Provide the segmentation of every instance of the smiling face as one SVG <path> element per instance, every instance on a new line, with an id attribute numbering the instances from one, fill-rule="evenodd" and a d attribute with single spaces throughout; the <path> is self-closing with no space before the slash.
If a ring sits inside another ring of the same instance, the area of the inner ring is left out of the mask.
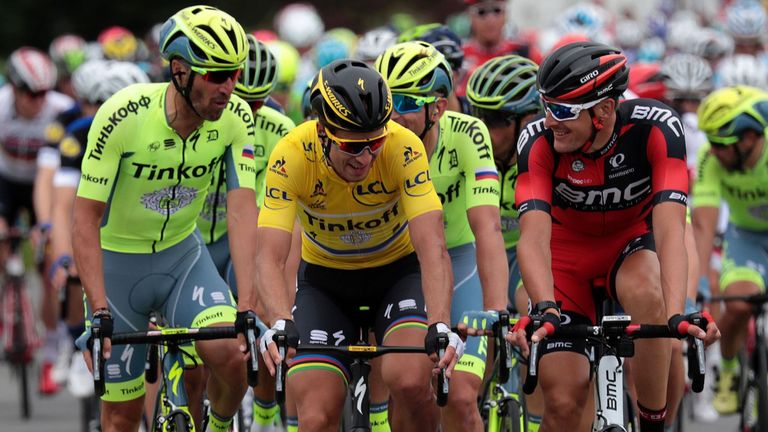
<path id="1" fill-rule="evenodd" d="M 547 110 L 544 125 L 547 128 L 552 130 L 554 134 L 554 149 L 559 153 L 568 153 L 577 151 L 583 147 L 591 137 L 593 132 L 593 119 L 590 113 L 590 109 L 582 109 L 574 120 L 559 121 L 553 117 L 551 111 Z M 616 102 L 612 99 L 605 99 L 593 107 L 592 110 L 598 121 L 602 123 L 606 122 L 607 117 L 614 113 Z"/>

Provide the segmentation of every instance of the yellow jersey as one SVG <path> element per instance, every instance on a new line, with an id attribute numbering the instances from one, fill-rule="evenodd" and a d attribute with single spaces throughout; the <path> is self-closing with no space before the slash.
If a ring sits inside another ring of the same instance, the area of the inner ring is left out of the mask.
<path id="1" fill-rule="evenodd" d="M 271 154 L 265 184 L 265 197 L 257 226 L 275 228 L 291 232 L 297 217 L 303 229 L 302 242 L 302 259 L 309 263 L 340 269 L 356 269 L 381 266 L 397 260 L 413 252 L 408 229 L 408 220 L 425 213 L 443 209 L 430 177 L 428 156 L 420 139 L 409 130 L 392 121 L 387 124 L 388 135 L 366 178 L 359 182 L 349 182 L 341 178 L 328 163 L 325 157 L 315 121 L 308 121 L 297 127 L 280 140 Z"/>

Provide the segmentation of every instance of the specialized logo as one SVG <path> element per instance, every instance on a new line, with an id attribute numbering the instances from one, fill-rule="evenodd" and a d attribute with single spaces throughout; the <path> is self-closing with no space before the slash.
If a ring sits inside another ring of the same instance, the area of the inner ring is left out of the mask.
<path id="1" fill-rule="evenodd" d="M 342 116 L 349 116 L 350 112 L 336 97 L 331 89 L 329 84 L 327 80 L 323 81 L 324 92 L 331 103 L 335 111 L 336 111 Z"/>
<path id="2" fill-rule="evenodd" d="M 175 187 L 171 186 L 160 189 L 156 191 L 144 194 L 140 199 L 142 204 L 146 209 L 154 211 L 166 216 L 172 215 L 190 204 L 196 197 L 199 190 L 181 185 L 180 185 Z"/>
<path id="3" fill-rule="evenodd" d="M 554 188 L 557 196 L 572 204 L 575 209 L 590 210 L 606 209 L 611 210 L 627 208 L 636 204 L 651 192 L 650 177 L 646 177 L 629 184 L 622 189 L 615 187 L 574 189 L 565 182 L 560 183 Z"/>
<path id="4" fill-rule="evenodd" d="M 363 397 L 367 391 L 367 387 L 364 380 L 364 377 L 360 377 L 359 381 L 356 384 L 354 391 L 354 398 L 356 399 L 356 403 L 357 409 L 362 416 L 362 405 L 364 397 Z"/>
<path id="5" fill-rule="evenodd" d="M 576 159 L 572 162 L 571 166 L 571 170 L 578 173 L 579 172 L 583 171 L 584 167 L 584 162 L 578 159 Z"/>
<path id="6" fill-rule="evenodd" d="M 205 289 L 204 287 L 195 285 L 195 286 L 192 293 L 192 302 L 196 302 L 202 307 L 206 307 L 206 306 L 203 299 L 204 297 L 204 293 Z"/>
<path id="7" fill-rule="evenodd" d="M 365 82 L 363 79 L 364 78 L 359 78 L 357 82 L 357 84 L 363 92 L 365 90 L 364 86 Z"/>
<path id="8" fill-rule="evenodd" d="M 345 338 L 343 330 L 340 330 L 335 332 L 331 335 L 333 336 L 335 340 L 334 342 L 335 346 L 339 346 L 346 338 Z"/>
<path id="9" fill-rule="evenodd" d="M 286 162 L 283 156 L 281 156 L 280 159 L 277 159 L 270 168 L 270 171 L 274 173 L 283 177 L 287 177 L 287 171 L 285 167 Z"/>
<path id="10" fill-rule="evenodd" d="M 365 231 L 352 231 L 339 236 L 339 239 L 346 244 L 353 245 L 361 245 L 369 241 L 373 236 L 373 235 Z"/>

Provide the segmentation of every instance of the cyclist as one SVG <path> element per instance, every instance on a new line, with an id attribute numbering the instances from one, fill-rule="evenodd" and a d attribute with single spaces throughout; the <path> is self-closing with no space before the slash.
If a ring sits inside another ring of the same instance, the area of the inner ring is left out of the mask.
<path id="1" fill-rule="evenodd" d="M 83 114 L 68 124 L 57 146 L 57 155 L 61 160 L 53 178 L 51 244 L 53 263 L 48 273 L 51 277 L 53 286 L 58 289 L 64 286 L 67 274 L 64 265 L 69 265 L 71 275 L 76 276 L 77 272 L 72 262 L 71 230 L 72 220 L 72 208 L 81 174 L 80 170 L 87 140 L 88 131 L 99 106 L 117 91 L 131 84 L 149 82 L 147 75 L 136 65 L 126 62 L 91 60 L 78 67 L 72 77 L 73 87 Z M 85 397 L 93 394 L 92 382 L 82 357 L 76 354 L 67 365 L 66 373 L 63 378 L 72 394 L 78 397 Z M 64 312 L 71 340 L 77 338 L 83 331 L 83 316 L 82 303 L 75 299 L 82 296 L 82 292 L 69 292 L 68 310 Z"/>
<path id="2" fill-rule="evenodd" d="M 254 159 L 256 166 L 256 185 L 257 202 L 260 206 L 264 198 L 264 180 L 269 156 L 277 141 L 295 127 L 294 123 L 287 117 L 264 103 L 277 82 L 277 64 L 274 56 L 264 43 L 247 34 L 249 54 L 243 70 L 235 86 L 234 93 L 250 105 L 254 114 Z M 230 256 L 226 217 L 226 179 L 222 172 L 218 171 L 205 199 L 205 204 L 197 222 L 206 244 L 220 275 L 228 284 L 237 300 L 237 286 Z M 279 421 L 279 409 L 274 400 L 274 387 L 266 384 L 270 381 L 265 367 L 260 368 L 259 386 L 254 388 L 255 396 L 253 405 L 256 428 L 266 427 Z M 299 258 L 295 256 L 286 272 L 286 277 L 295 278 Z"/>
<path id="3" fill-rule="evenodd" d="M 762 212 L 768 204 L 765 193 L 766 166 L 765 129 L 768 125 L 768 95 L 756 88 L 738 86 L 718 90 L 708 96 L 699 108 L 699 128 L 706 134 L 708 142 L 700 150 L 698 162 L 698 176 L 693 188 L 695 198 L 693 216 L 700 261 L 703 268 L 708 268 L 721 201 L 726 201 L 729 209 L 729 222 L 725 233 L 723 265 L 719 286 L 725 295 L 750 295 L 765 291 L 766 269 L 766 234 L 768 227 Z M 751 305 L 739 302 L 727 302 L 719 323 L 723 332 L 719 378 L 713 403 L 716 410 L 722 414 L 735 412 L 739 405 L 736 391 L 738 383 L 738 353 L 746 338 L 747 324 L 751 315 Z M 704 271 L 701 277 L 709 277 Z"/>
<path id="4" fill-rule="evenodd" d="M 33 200 L 33 195 L 43 198 L 50 197 L 49 193 L 40 193 L 51 183 L 39 182 L 35 191 L 36 166 L 51 161 L 45 158 L 45 152 L 38 154 L 46 141 L 45 128 L 62 112 L 68 109 L 73 103 L 72 99 L 52 90 L 56 83 L 56 68 L 46 54 L 34 48 L 23 47 L 14 51 L 8 59 L 7 68 L 8 84 L 0 88 L 0 238 L 5 238 L 10 227 L 16 222 L 22 208 L 32 213 L 32 223 L 38 222 L 34 231 L 39 234 L 50 228 L 50 201 Z M 54 394 L 60 389 L 51 376 L 57 358 L 60 337 L 67 331 L 62 327 L 58 327 L 57 317 L 58 301 L 52 287 L 44 277 L 41 316 L 45 330 L 39 386 L 41 394 Z M 0 245 L 0 272 L 4 272 L 6 260 L 10 253 L 9 244 L 3 241 Z"/>
<path id="5" fill-rule="evenodd" d="M 251 264 L 255 231 L 255 209 L 253 149 L 254 131 L 251 108 L 232 92 L 247 56 L 247 37 L 242 28 L 229 14 L 209 6 L 189 6 L 167 19 L 161 31 L 161 53 L 169 61 L 172 83 L 138 84 L 119 91 L 100 107 L 91 127 L 73 214 L 73 253 L 88 302 L 88 319 L 100 324 L 106 340 L 104 347 L 107 391 L 102 398 L 102 424 L 106 430 L 136 430 L 140 423 L 144 393 L 143 367 L 146 345 L 122 346 L 112 350 L 108 338 L 113 331 L 146 329 L 150 312 L 158 309 L 172 326 L 199 327 L 233 324 L 241 331 L 253 305 Z M 206 390 L 211 403 L 207 423 L 209 431 L 227 430 L 247 388 L 244 378 L 245 345 L 241 341 L 222 340 L 197 342 L 194 349 L 211 371 Z M 240 288 L 237 311 L 225 282 L 219 276 L 195 224 L 204 203 L 205 193 L 221 163 L 226 163 L 228 188 L 227 216 L 230 221 L 230 248 Z"/>
<path id="6" fill-rule="evenodd" d="M 501 225 L 506 251 L 509 270 L 508 301 L 521 314 L 527 314 L 527 296 L 523 289 L 517 289 L 521 282 L 517 256 L 517 245 L 520 235 L 518 220 L 518 212 L 515 202 L 515 188 L 518 175 L 517 160 L 518 156 L 516 144 L 523 127 L 542 112 L 542 106 L 535 84 L 538 65 L 529 59 L 516 55 L 506 55 L 489 60 L 473 72 L 468 80 L 467 97 L 475 116 L 481 119 L 487 126 L 493 146 L 493 153 L 500 180 L 500 200 Z M 534 431 L 541 422 L 541 406 L 536 406 L 536 402 L 529 395 L 526 400 L 526 407 L 529 431 Z"/>
<path id="7" fill-rule="evenodd" d="M 507 18 L 507 2 L 496 0 L 464 0 L 471 23 L 472 38 L 463 45 L 464 58 L 464 68 L 470 72 L 492 58 L 503 55 L 516 54 L 527 57 L 529 53 L 528 45 L 518 41 L 505 39 L 504 28 Z M 456 92 L 458 96 L 464 96 L 466 85 L 466 76 L 457 87 Z"/>
<path id="8" fill-rule="evenodd" d="M 355 342 L 360 325 L 372 327 L 378 343 L 393 345 L 422 345 L 434 354 L 435 339 L 439 333 L 447 335 L 451 341 L 444 357 L 415 355 L 382 358 L 382 377 L 397 407 L 390 416 L 394 431 L 436 430 L 439 416 L 430 387 L 430 374 L 439 366 L 452 370 L 463 349 L 463 342 L 448 328 L 452 282 L 449 257 L 445 248 L 440 201 L 431 181 L 423 145 L 414 134 L 390 120 L 392 100 L 388 86 L 377 72 L 358 60 L 338 60 L 321 69 L 313 84 L 310 102 L 319 119 L 303 123 L 281 140 L 271 154 L 266 180 L 266 194 L 257 232 L 256 284 L 260 297 L 271 299 L 265 306 L 272 328 L 263 336 L 261 349 L 270 372 L 274 373 L 274 362 L 282 361 L 272 340 L 276 333 L 285 334 L 293 347 L 299 339 L 308 344 L 347 344 Z M 287 389 L 297 402 L 299 424 L 308 431 L 335 431 L 338 427 L 348 376 L 348 361 L 332 356 L 297 355 L 288 373 Z M 292 322 L 288 292 L 292 287 L 281 272 L 290 249 L 293 224 L 297 216 L 302 226 L 302 256 Z M 369 306 L 372 315 L 358 316 L 360 306 Z"/>
<path id="9" fill-rule="evenodd" d="M 686 195 L 688 186 L 682 125 L 671 109 L 654 100 L 638 99 L 618 104 L 618 99 L 627 88 L 628 74 L 625 57 L 617 50 L 596 42 L 577 42 L 561 47 L 545 58 L 538 71 L 537 84 L 547 115 L 525 126 L 518 143 L 518 181 L 515 198 L 520 212 L 521 235 L 518 247 L 522 277 L 535 312 L 542 315 L 544 323 L 533 335 L 534 342 L 553 332 L 555 342 L 558 325 L 594 323 L 597 317 L 593 289 L 594 281 L 605 280 L 605 295 L 619 301 L 635 322 L 667 324 L 677 333 L 688 317 L 682 315 L 687 278 L 684 237 Z M 540 367 L 540 381 L 545 403 L 542 431 L 564 430 L 581 414 L 589 389 L 589 369 L 585 342 L 570 341 L 543 345 Z M 666 379 L 649 379 L 667 376 L 670 362 L 670 345 L 667 339 L 638 341 L 634 368 L 641 431 L 664 431 Z M 525 331 L 528 319 L 524 317 L 511 333 L 510 340 L 528 352 Z M 711 341 L 717 337 L 717 326 L 711 321 L 707 333 L 692 325 L 687 333 Z M 571 373 L 564 375 L 557 366 L 571 364 Z"/>
<path id="10" fill-rule="evenodd" d="M 765 55 L 763 38 L 766 30 L 766 12 L 764 6 L 760 2 L 754 1 L 733 2 L 725 11 L 725 30 L 733 37 L 734 45 L 734 53 L 739 54 L 747 54 L 755 56 L 761 56 Z"/>
<path id="11" fill-rule="evenodd" d="M 51 43 L 49 47 L 49 54 L 57 69 L 58 73 L 58 78 L 57 89 L 61 92 L 71 97 L 75 97 L 74 90 L 71 81 L 71 76 L 78 67 L 86 61 L 86 53 L 85 51 L 86 41 L 79 36 L 74 34 L 64 34 L 55 38 Z"/>
<path id="12" fill-rule="evenodd" d="M 446 110 L 447 100 L 453 89 L 451 70 L 444 56 L 431 45 L 421 40 L 398 44 L 386 50 L 376 61 L 376 67 L 388 83 L 393 95 L 394 109 L 393 120 L 408 128 L 422 139 L 430 165 L 430 175 L 443 205 L 446 242 L 452 265 L 454 285 L 451 312 L 451 325 L 459 325 L 464 311 L 490 310 L 505 310 L 507 303 L 506 298 L 508 275 L 499 215 L 499 178 L 494 162 L 490 139 L 485 125 L 477 118 Z M 482 422 L 477 405 L 477 398 L 484 376 L 487 347 L 487 338 L 474 337 L 468 340 L 467 348 L 453 375 L 452 386 L 442 424 L 444 430 L 482 430 Z"/>

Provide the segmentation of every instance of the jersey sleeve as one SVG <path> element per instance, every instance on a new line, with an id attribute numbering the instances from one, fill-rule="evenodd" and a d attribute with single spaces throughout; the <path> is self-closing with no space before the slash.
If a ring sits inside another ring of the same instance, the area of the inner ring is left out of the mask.
<path id="1" fill-rule="evenodd" d="M 491 141 L 487 128 L 482 122 L 478 122 L 477 134 L 472 135 L 472 141 L 467 141 L 458 149 L 462 152 L 460 160 L 465 161 L 464 171 L 466 178 L 466 209 L 484 205 L 499 207 L 500 191 L 499 175 L 491 152 L 486 150 L 490 145 Z M 474 141 L 480 139 L 479 143 Z"/>
<path id="2" fill-rule="evenodd" d="M 406 215 L 409 220 L 428 212 L 436 210 L 442 210 L 442 205 L 431 179 L 429 169 L 429 163 L 423 143 L 414 134 L 412 136 L 405 138 L 408 147 L 413 150 L 414 157 L 405 164 L 395 158 L 391 164 L 394 178 L 399 180 L 401 197 Z"/>
<path id="3" fill-rule="evenodd" d="M 255 189 L 255 180 L 256 170 L 254 160 L 254 148 L 255 132 L 251 108 L 243 100 L 236 100 L 232 97 L 233 110 L 235 114 L 232 126 L 233 141 L 228 147 L 225 154 L 226 179 L 228 191 L 239 188 Z"/>
<path id="4" fill-rule="evenodd" d="M 693 207 L 719 207 L 721 202 L 721 196 L 718 161 L 709 151 L 709 145 L 706 145 L 699 149 L 697 165 L 697 175 L 693 187 Z"/>
<path id="5" fill-rule="evenodd" d="M 689 186 L 689 180 L 686 161 L 685 140 L 681 126 L 679 131 L 665 125 L 651 127 L 649 134 L 647 148 L 648 159 L 651 165 L 651 183 L 654 196 L 653 203 L 657 204 L 670 201 L 679 203 L 687 206 L 687 197 Z"/>
<path id="6" fill-rule="evenodd" d="M 551 212 L 554 165 L 554 155 L 553 150 L 546 138 L 543 134 L 530 135 L 530 129 L 543 127 L 543 119 L 533 123 L 529 123 L 521 134 L 518 143 L 518 176 L 515 191 L 515 203 L 521 217 L 526 211 L 537 210 Z"/>
<path id="7" fill-rule="evenodd" d="M 277 228 L 288 232 L 292 232 L 296 217 L 298 196 L 300 192 L 298 187 L 300 179 L 306 169 L 306 160 L 301 152 L 297 151 L 290 135 L 280 140 L 272 152 L 268 161 L 264 189 L 264 201 L 259 214 L 258 227 L 264 227 Z"/>
<path id="8" fill-rule="evenodd" d="M 98 110 L 88 134 L 86 149 L 83 158 L 81 169 L 81 180 L 79 184 L 77 196 L 103 202 L 107 202 L 115 182 L 125 144 L 123 134 L 132 129 L 125 119 L 120 110 L 125 110 L 120 104 L 125 100 L 121 98 L 111 98 Z M 114 121 L 118 118 L 122 121 Z"/>

